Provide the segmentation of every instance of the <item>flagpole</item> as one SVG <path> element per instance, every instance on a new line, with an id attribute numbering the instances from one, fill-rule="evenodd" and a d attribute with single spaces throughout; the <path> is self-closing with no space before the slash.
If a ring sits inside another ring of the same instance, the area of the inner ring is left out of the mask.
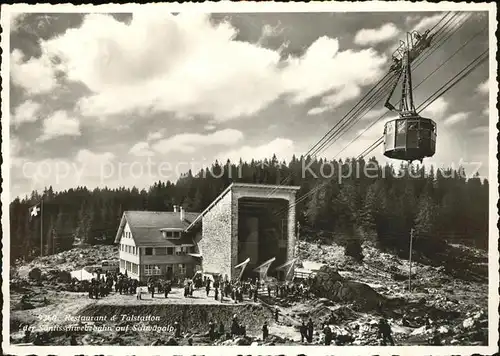
<path id="1" fill-rule="evenodd" d="M 41 247 L 40 255 L 42 258 L 43 254 L 43 196 L 42 194 L 41 205 L 41 220 L 40 224 L 41 230 L 41 243 L 40 241 Z"/>

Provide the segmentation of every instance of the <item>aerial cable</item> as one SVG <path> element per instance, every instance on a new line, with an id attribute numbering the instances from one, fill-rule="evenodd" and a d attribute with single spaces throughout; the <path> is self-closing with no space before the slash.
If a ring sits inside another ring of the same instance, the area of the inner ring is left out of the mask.
<path id="1" fill-rule="evenodd" d="M 390 78 L 396 75 L 393 73 L 388 73 L 373 87 L 366 93 L 350 111 L 346 113 L 342 119 L 340 120 L 305 154 L 306 159 L 315 150 L 314 157 L 330 142 L 340 133 L 343 126 L 345 129 L 345 125 L 346 124 L 342 122 L 360 105 L 366 105 L 366 103 L 362 103 L 368 95 L 370 95 L 372 91 L 376 90 L 377 91 L 383 90 L 380 86 L 386 78 Z M 288 183 L 291 178 L 291 174 L 281 181 L 279 185 L 271 191 L 267 197 L 272 196 L 277 190 L 280 187 L 284 184 Z M 457 16 L 455 12 L 450 19 L 434 33 L 434 35 L 442 31 L 445 27 L 453 18 Z M 451 12 L 447 12 L 429 31 L 430 32 L 440 24 Z M 332 134 L 332 133 L 340 124 L 344 124 L 342 127 Z M 358 111 L 362 108 L 358 108 L 357 111 Z M 321 142 L 326 139 L 324 143 Z M 385 86 L 388 83 L 384 83 Z M 330 145 L 326 148 L 330 147 L 331 143 Z"/>
<path id="2" fill-rule="evenodd" d="M 421 60 L 420 61 L 421 57 L 417 58 L 416 60 L 416 64 L 415 69 L 427 58 L 445 42 L 449 39 L 449 35 L 445 40 L 440 43 L 435 43 L 425 50 L 433 49 L 428 56 Z M 367 110 L 364 114 L 360 116 L 356 119 L 351 122 L 346 130 L 346 131 L 353 127 L 353 126 L 363 118 L 369 110 Z M 454 30 L 452 34 L 456 32 L 467 20 L 468 19 L 463 20 L 463 19 L 459 21 L 463 21 L 459 26 L 459 27 Z M 329 148 L 334 143 L 332 142 L 328 144 L 328 145 L 325 149 L 325 150 Z M 375 102 L 379 102 L 383 96 L 383 94 L 382 94 L 380 99 Z M 397 81 L 393 84 L 397 85 Z M 341 152 L 345 150 L 346 147 L 341 151 Z M 454 17 L 452 15 L 452 17 L 448 22 Z M 362 133 L 366 132 L 366 130 L 362 132 Z M 369 128 L 372 126 L 374 125 L 370 125 Z M 446 24 L 442 26 L 444 27 Z M 392 87 L 395 88 L 395 87 L 396 86 Z M 421 84 L 420 82 L 419 85 Z"/>
<path id="3" fill-rule="evenodd" d="M 419 106 L 418 110 L 423 110 L 448 91 L 471 73 L 475 69 L 487 59 L 487 57 L 481 58 L 488 53 L 488 50 L 485 50 L 462 70 L 452 78 L 448 81 L 428 98 L 424 103 Z M 318 185 L 305 194 L 299 198 L 292 204 L 287 208 L 283 209 L 275 215 L 280 215 L 299 204 L 329 182 L 328 180 Z M 383 142 L 383 137 L 381 137 L 363 152 L 365 155 L 369 153 Z M 432 98 L 435 97 L 429 103 L 425 103 Z M 360 155 L 357 159 L 358 159 L 362 156 Z"/>
<path id="4" fill-rule="evenodd" d="M 477 63 L 471 63 L 458 74 L 453 78 L 446 83 L 439 89 L 421 104 L 422 108 L 418 110 L 423 110 L 426 108 L 436 100 L 443 95 L 467 76 L 488 58 L 483 56 L 489 52 L 486 50 L 473 60 L 473 62 L 478 61 Z M 383 137 L 375 141 L 379 143 L 373 147 L 371 146 L 360 155 L 358 159 L 364 155 L 367 155 L 383 142 Z M 442 89 L 452 81 L 455 80 L 450 86 L 444 89 Z M 438 93 L 441 89 L 442 93 Z M 472 65 L 469 69 L 466 68 Z M 431 101 L 427 103 L 430 99 Z M 433 98 L 431 97 L 436 96 Z"/>
<path id="5" fill-rule="evenodd" d="M 457 49 L 455 52 L 446 59 L 436 68 L 430 73 L 421 81 L 416 85 L 414 89 L 416 89 L 429 78 L 446 64 L 461 51 L 473 40 L 479 35 L 487 29 L 487 26 L 485 26 Z M 388 112 L 382 115 L 376 120 L 373 122 L 344 147 L 342 150 L 337 153 L 334 157 L 335 158 L 371 128 L 375 124 L 380 120 L 385 117 L 390 113 Z"/>

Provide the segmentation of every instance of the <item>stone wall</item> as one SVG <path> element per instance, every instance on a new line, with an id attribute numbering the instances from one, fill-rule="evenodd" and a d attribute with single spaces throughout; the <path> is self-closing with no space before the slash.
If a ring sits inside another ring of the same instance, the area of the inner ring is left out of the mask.
<path id="1" fill-rule="evenodd" d="M 231 224 L 232 220 L 231 209 L 231 192 L 226 192 L 228 193 L 203 216 L 202 225 L 202 233 L 203 237 L 198 243 L 200 251 L 203 257 L 202 262 L 203 273 L 221 273 L 223 277 L 226 275 L 231 278 L 232 245 L 231 236 Z"/>

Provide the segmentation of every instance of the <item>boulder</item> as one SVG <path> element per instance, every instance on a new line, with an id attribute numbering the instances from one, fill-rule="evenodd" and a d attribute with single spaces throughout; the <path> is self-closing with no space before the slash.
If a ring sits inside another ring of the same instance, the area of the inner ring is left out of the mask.
<path id="1" fill-rule="evenodd" d="M 167 341 L 166 345 L 169 346 L 177 346 L 178 344 L 177 340 L 175 338 L 171 338 Z"/>
<path id="2" fill-rule="evenodd" d="M 247 346 L 251 345 L 252 341 L 249 338 L 245 337 L 241 337 L 243 338 L 238 338 L 235 340 L 234 341 L 234 345 L 241 346 Z"/>
<path id="3" fill-rule="evenodd" d="M 70 283 L 72 279 L 71 273 L 67 271 L 59 271 L 58 274 L 57 278 L 58 282 L 65 283 Z"/>
<path id="4" fill-rule="evenodd" d="M 110 341 L 110 344 L 113 345 L 118 345 L 122 346 L 126 344 L 125 343 L 124 340 L 120 337 L 118 336 L 113 337 Z"/>
<path id="5" fill-rule="evenodd" d="M 39 281 L 42 279 L 42 273 L 40 269 L 41 268 L 35 267 L 29 271 L 28 276 L 29 278 L 34 280 Z"/>
<path id="6" fill-rule="evenodd" d="M 387 300 L 369 286 L 363 283 L 351 281 L 343 278 L 336 270 L 328 266 L 322 266 L 317 273 L 312 289 L 317 296 L 320 297 L 327 298 L 335 302 L 340 302 L 353 303 L 359 310 L 368 311 L 376 309 Z"/>
<path id="7" fill-rule="evenodd" d="M 465 329 L 469 329 L 474 328 L 474 327 L 476 324 L 476 319 L 470 317 L 466 319 L 465 319 L 462 324 Z"/>

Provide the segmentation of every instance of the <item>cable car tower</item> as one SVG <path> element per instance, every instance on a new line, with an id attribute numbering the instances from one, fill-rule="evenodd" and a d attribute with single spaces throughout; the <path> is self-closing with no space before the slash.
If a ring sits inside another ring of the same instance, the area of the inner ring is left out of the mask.
<path id="1" fill-rule="evenodd" d="M 400 47 L 392 54 L 393 63 L 389 71 L 397 73 L 395 82 L 385 103 L 385 107 L 399 114 L 398 119 L 388 121 L 385 125 L 384 130 L 384 155 L 389 158 L 408 161 L 410 163 L 415 160 L 421 161 L 426 157 L 431 157 L 435 154 L 436 140 L 436 125 L 434 121 L 430 119 L 421 117 L 416 111 L 413 99 L 411 64 L 425 49 L 429 47 L 433 36 L 429 34 L 429 29 L 423 35 L 415 31 L 407 34 L 407 42 L 401 41 Z M 391 104 L 390 100 L 401 79 L 401 97 L 398 108 Z"/>

